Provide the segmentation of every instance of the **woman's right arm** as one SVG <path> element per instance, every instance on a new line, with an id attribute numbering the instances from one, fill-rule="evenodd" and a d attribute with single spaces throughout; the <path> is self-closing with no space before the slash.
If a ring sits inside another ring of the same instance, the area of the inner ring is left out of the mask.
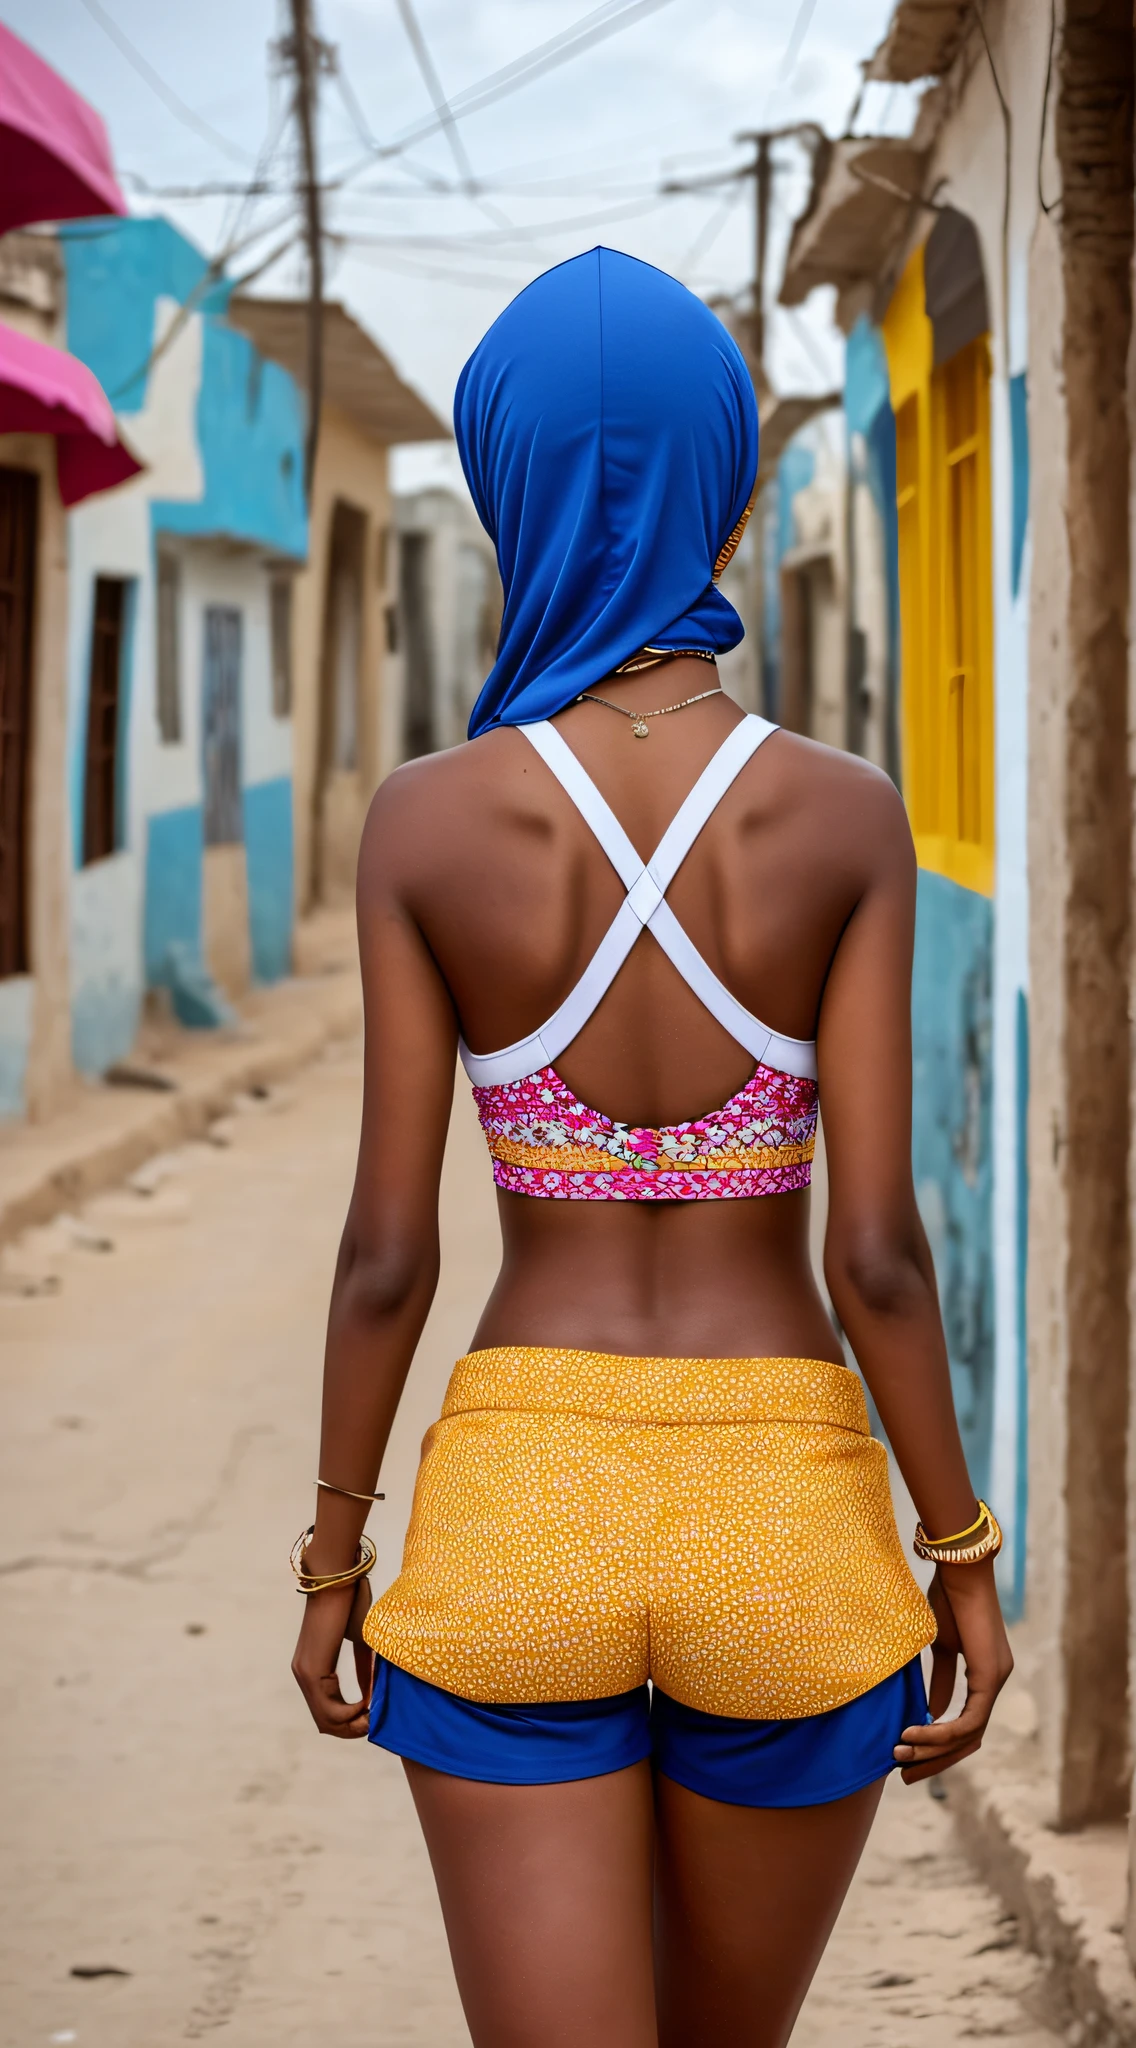
<path id="1" fill-rule="evenodd" d="M 402 771 L 382 787 L 371 808 L 360 851 L 357 900 L 365 1027 L 362 1128 L 355 1180 L 334 1274 L 325 1353 L 319 1476 L 358 1493 L 372 1493 L 406 1376 L 433 1298 L 438 1272 L 438 1192 L 454 1085 L 457 1027 L 452 1001 L 408 905 L 417 839 L 429 814 L 418 785 L 429 768 Z M 357 1661 L 365 1698 L 344 1702 L 334 1672 L 347 1627 L 355 1634 L 364 1595 L 350 1587 L 308 1596 L 292 1668 L 318 1726 L 325 1734 L 365 1736 L 368 1659 L 361 1648 Z M 353 1563 L 368 1510 L 364 1503 L 320 1489 L 305 1568 L 317 1574 L 334 1573 Z"/>
<path id="2" fill-rule="evenodd" d="M 868 1385 L 921 1522 L 934 1538 L 967 1529 L 978 1512 L 957 1424 L 932 1260 L 916 1203 L 911 1168 L 911 992 L 916 876 L 914 851 L 902 802 L 883 776 L 863 785 L 864 817 L 857 838 L 866 869 L 863 891 L 838 945 L 826 984 L 818 1035 L 819 1087 L 830 1181 L 824 1269 L 832 1302 Z M 909 1781 L 941 1771 L 978 1747 L 997 1694 L 1013 1666 L 999 1607 L 991 1562 L 939 1568 L 930 1594 L 940 1630 L 933 1661 L 930 1708 L 940 1717 L 950 1703 L 959 1653 L 966 1665 L 968 1695 L 960 1717 L 906 1733 L 901 1758 Z"/>

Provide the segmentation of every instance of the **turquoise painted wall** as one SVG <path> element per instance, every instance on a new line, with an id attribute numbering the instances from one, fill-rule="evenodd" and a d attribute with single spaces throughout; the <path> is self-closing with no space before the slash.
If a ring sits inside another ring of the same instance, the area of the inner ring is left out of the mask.
<path id="1" fill-rule="evenodd" d="M 993 902 L 934 873 L 919 871 L 913 987 L 914 1097 L 913 1162 L 916 1191 L 935 1262 L 955 1398 L 974 1487 L 982 1494 L 989 1483 L 994 1382 L 994 1295 L 991 1155 Z"/>
<path id="2" fill-rule="evenodd" d="M 118 412 L 128 415 L 145 405 L 157 299 L 170 297 L 203 320 L 203 352 L 196 425 L 206 487 L 198 502 L 155 502 L 151 509 L 154 530 L 225 537 L 264 546 L 301 560 L 306 556 L 308 535 L 303 490 L 304 401 L 285 369 L 263 358 L 247 338 L 226 324 L 223 314 L 232 283 L 211 278 L 207 259 L 166 220 L 153 218 L 73 223 L 60 229 L 67 279 L 67 346 L 95 372 Z"/>
<path id="3" fill-rule="evenodd" d="M 891 404 L 887 361 L 881 332 L 861 315 L 847 338 L 844 407 L 848 435 L 862 435 L 865 451 L 864 477 L 882 525 L 887 581 L 887 625 L 888 755 L 895 780 L 899 780 L 899 659 L 900 635 L 895 417 Z"/>
<path id="4" fill-rule="evenodd" d="M 139 1018 L 139 995 L 135 985 L 123 983 L 109 986 L 105 981 L 73 989 L 71 1008 L 72 1054 L 76 1069 L 83 1074 L 97 1076 L 128 1055 L 137 1033 Z"/>
<path id="5" fill-rule="evenodd" d="M 293 903 L 293 798 L 291 777 L 282 777 L 246 787 L 243 796 L 252 969 L 256 980 L 270 983 L 290 973 Z"/>
<path id="6" fill-rule="evenodd" d="M 152 816 L 148 823 L 145 870 L 144 909 L 144 958 L 146 983 L 151 987 L 168 985 L 168 950 L 171 944 L 182 945 L 196 960 L 202 957 L 202 892 L 204 853 L 204 830 L 202 806 L 196 804 Z"/>
<path id="7" fill-rule="evenodd" d="M 292 378 L 224 320 L 231 281 L 214 276 L 207 258 L 167 220 L 155 218 L 74 223 L 60 231 L 67 279 L 67 345 L 95 372 L 118 412 L 128 417 L 146 405 L 155 348 L 155 313 L 159 301 L 173 301 L 201 327 L 201 363 L 193 423 L 203 479 L 198 501 L 149 499 L 149 576 L 155 573 L 157 534 L 174 533 L 245 544 L 250 580 L 261 577 L 261 551 L 303 560 L 309 539 L 303 488 L 304 400 Z M 199 804 L 152 812 L 145 787 L 134 793 L 145 836 L 141 971 L 148 986 L 171 984 L 170 947 L 177 948 L 179 975 L 173 998 L 186 1022 L 209 1022 L 211 999 L 202 961 L 203 831 Z M 246 791 L 244 806 L 249 875 L 251 953 L 256 978 L 270 981 L 290 971 L 293 861 L 290 779 L 285 776 Z M 73 1004 L 73 1037 L 81 1066 L 95 1072 L 123 1053 L 133 1035 L 133 1022 L 107 1002 L 105 988 L 93 988 Z M 81 859 L 83 770 L 86 736 L 85 698 L 69 740 L 77 863 Z M 129 745 L 129 672 L 123 686 L 123 765 L 150 755 Z M 183 687 L 196 691 L 201 679 L 187 672 Z M 123 789 L 119 815 L 126 819 L 129 792 Z"/>

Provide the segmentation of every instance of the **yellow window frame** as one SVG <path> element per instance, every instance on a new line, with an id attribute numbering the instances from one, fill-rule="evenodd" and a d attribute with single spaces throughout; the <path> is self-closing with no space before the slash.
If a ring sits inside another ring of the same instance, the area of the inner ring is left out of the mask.
<path id="1" fill-rule="evenodd" d="M 939 367 L 933 367 L 932 332 L 924 301 L 923 250 L 917 250 L 907 264 L 883 322 L 896 427 L 901 639 L 901 693 L 904 787 L 919 864 L 981 894 L 993 893 L 995 841 L 993 595 L 988 337 L 980 336 Z"/>

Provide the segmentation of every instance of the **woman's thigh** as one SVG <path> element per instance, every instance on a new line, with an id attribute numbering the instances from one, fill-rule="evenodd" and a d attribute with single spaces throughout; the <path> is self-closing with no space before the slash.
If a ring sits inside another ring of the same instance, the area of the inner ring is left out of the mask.
<path id="1" fill-rule="evenodd" d="M 875 1819 L 883 1781 L 833 1803 L 796 1809 L 754 1809 L 711 1801 L 659 1775 L 656 1780 L 656 1960 L 659 2048 L 784 2048 Z"/>
<path id="2" fill-rule="evenodd" d="M 653 1825 L 651 1773 L 647 1763 L 577 1783 L 540 1786 L 503 1786 L 458 1779 L 409 1762 L 404 1764 L 431 1858 L 460 1993 L 474 2048 L 657 2048 L 652 1955 L 652 1881 Z"/>

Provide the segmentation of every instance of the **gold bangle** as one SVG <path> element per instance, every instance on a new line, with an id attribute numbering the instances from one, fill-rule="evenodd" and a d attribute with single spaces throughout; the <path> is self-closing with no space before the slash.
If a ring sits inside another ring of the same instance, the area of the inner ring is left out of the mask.
<path id="1" fill-rule="evenodd" d="M 979 1512 L 974 1522 L 963 1530 L 954 1534 L 937 1538 L 927 1537 L 924 1530 L 924 1540 L 940 1546 L 957 1544 L 974 1535 L 987 1522 L 990 1512 L 985 1503 L 978 1501 Z M 923 1530 L 921 1522 L 918 1527 Z"/>
<path id="2" fill-rule="evenodd" d="M 1001 1527 L 985 1502 L 979 1501 L 980 1513 L 975 1523 L 954 1537 L 935 1540 L 928 1537 L 921 1522 L 917 1523 L 913 1545 L 914 1553 L 923 1560 L 939 1564 L 971 1564 L 999 1554 L 1003 1541 Z"/>
<path id="3" fill-rule="evenodd" d="M 385 1500 L 385 1493 L 364 1493 L 355 1491 L 317 1477 L 315 1482 L 316 1486 L 359 1501 L 373 1503 Z"/>
<path id="4" fill-rule="evenodd" d="M 376 1562 L 377 1550 L 372 1540 L 365 1534 L 360 1539 L 355 1564 L 341 1572 L 319 1575 L 307 1573 L 303 1567 L 303 1558 L 315 1532 L 314 1523 L 297 1538 L 290 1553 L 290 1561 L 294 1574 L 299 1582 L 297 1590 L 306 1596 L 333 1588 L 354 1584 L 367 1575 Z"/>

